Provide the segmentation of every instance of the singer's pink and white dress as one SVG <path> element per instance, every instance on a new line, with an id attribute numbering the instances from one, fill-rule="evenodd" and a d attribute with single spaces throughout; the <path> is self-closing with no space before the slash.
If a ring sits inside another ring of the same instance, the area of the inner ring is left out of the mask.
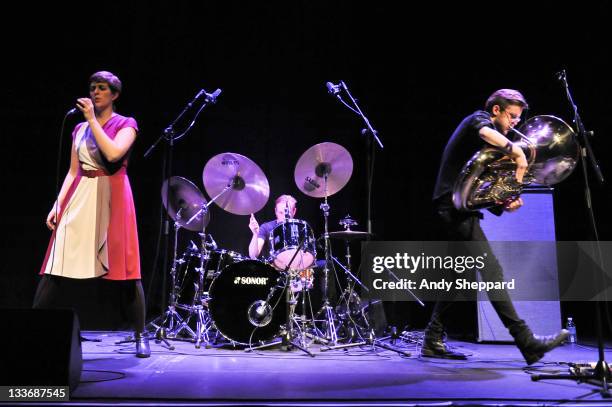
<path id="1" fill-rule="evenodd" d="M 101 277 L 112 280 L 128 280 L 141 278 L 138 240 L 135 210 L 132 193 L 127 174 L 128 153 L 121 163 L 109 163 L 103 156 L 97 145 L 87 122 L 77 124 L 72 134 L 73 145 L 77 152 L 80 165 L 78 174 L 70 186 L 57 220 L 57 226 L 52 235 L 40 273 L 79 279 Z M 121 129 L 130 127 L 139 132 L 135 119 L 115 114 L 102 128 L 112 140 Z"/>

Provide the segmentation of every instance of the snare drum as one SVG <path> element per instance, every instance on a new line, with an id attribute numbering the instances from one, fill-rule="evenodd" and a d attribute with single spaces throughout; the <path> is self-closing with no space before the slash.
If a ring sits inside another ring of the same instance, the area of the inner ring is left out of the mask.
<path id="1" fill-rule="evenodd" d="M 303 270 L 311 266 L 314 262 L 316 258 L 316 241 L 312 230 L 306 221 L 295 219 L 287 219 L 279 224 L 270 232 L 269 241 L 271 249 L 270 253 L 275 267 L 284 270 L 287 266 L 291 262 L 291 270 Z M 297 250 L 301 241 L 303 241 L 301 250 Z M 293 262 L 292 261 L 295 254 Z"/>

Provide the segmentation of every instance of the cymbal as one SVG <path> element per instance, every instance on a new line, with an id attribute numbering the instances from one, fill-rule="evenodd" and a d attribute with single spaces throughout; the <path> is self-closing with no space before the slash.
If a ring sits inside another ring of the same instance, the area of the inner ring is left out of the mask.
<path id="1" fill-rule="evenodd" d="M 311 147 L 302 154 L 296 165 L 294 173 L 294 177 L 297 187 L 305 194 L 309 196 L 319 198 L 333 195 L 342 189 L 347 183 L 351 176 L 353 168 L 353 162 L 350 154 L 343 146 L 330 142 L 324 142 Z M 325 190 L 325 178 L 327 175 L 327 194 Z"/>
<path id="2" fill-rule="evenodd" d="M 205 189 L 212 200 L 229 186 L 232 187 L 214 201 L 221 208 L 233 214 L 246 215 L 256 212 L 263 208 L 269 198 L 269 183 L 264 173 L 258 165 L 247 157 L 236 153 L 226 152 L 212 157 L 205 165 L 202 176 Z"/>
<path id="3" fill-rule="evenodd" d="M 368 232 L 362 231 L 357 231 L 347 230 L 345 231 L 339 231 L 329 232 L 329 236 L 332 238 L 348 240 L 362 239 L 366 239 L 372 236 L 372 234 Z"/>
<path id="4" fill-rule="evenodd" d="M 210 213 L 207 212 L 205 216 L 200 215 L 192 220 L 191 222 L 187 223 L 207 202 L 200 190 L 191 181 L 179 176 L 174 176 L 164 181 L 161 189 L 162 201 L 171 218 L 184 228 L 193 231 L 202 231 L 205 226 L 207 226 L 210 220 Z"/>

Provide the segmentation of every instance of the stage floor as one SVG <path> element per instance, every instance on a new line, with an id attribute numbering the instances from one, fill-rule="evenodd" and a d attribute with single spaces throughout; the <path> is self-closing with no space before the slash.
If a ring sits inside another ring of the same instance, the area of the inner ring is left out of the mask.
<path id="1" fill-rule="evenodd" d="M 517 349 L 511 344 L 479 344 L 449 341 L 454 347 L 471 355 L 467 361 L 450 361 L 418 357 L 417 344 L 406 341 L 395 342 L 402 350 L 412 353 L 409 357 L 390 351 L 366 346 L 343 350 L 321 351 L 319 344 L 309 347 L 316 357 L 311 357 L 297 349 L 286 351 L 279 348 L 249 352 L 224 348 L 195 348 L 191 342 L 171 341 L 176 350 L 169 350 L 151 340 L 152 356 L 143 360 L 134 356 L 134 344 L 118 345 L 114 343 L 127 336 L 128 332 L 88 332 L 81 333 L 85 338 L 102 340 L 98 342 L 83 341 L 83 370 L 80 384 L 70 397 L 73 403 L 96 405 L 126 403 L 133 405 L 194 404 L 251 405 L 404 405 L 408 404 L 431 405 L 444 401 L 459 405 L 463 404 L 492 405 L 508 404 L 541 405 L 563 400 L 575 404 L 606 404 L 594 385 L 566 380 L 532 381 L 530 375 L 537 373 L 568 373 L 567 362 L 596 361 L 597 353 L 594 348 L 579 346 L 563 346 L 548 354 L 540 363 L 527 368 Z"/>

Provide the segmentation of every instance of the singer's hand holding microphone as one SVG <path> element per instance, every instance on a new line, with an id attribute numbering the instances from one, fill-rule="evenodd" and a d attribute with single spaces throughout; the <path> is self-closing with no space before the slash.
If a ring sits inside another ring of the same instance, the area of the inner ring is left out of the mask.
<path id="1" fill-rule="evenodd" d="M 78 98 L 77 101 L 77 107 L 70 109 L 67 113 L 67 115 L 72 115 L 78 113 L 83 113 L 86 120 L 92 119 L 95 115 L 94 106 L 93 101 L 89 98 Z"/>

